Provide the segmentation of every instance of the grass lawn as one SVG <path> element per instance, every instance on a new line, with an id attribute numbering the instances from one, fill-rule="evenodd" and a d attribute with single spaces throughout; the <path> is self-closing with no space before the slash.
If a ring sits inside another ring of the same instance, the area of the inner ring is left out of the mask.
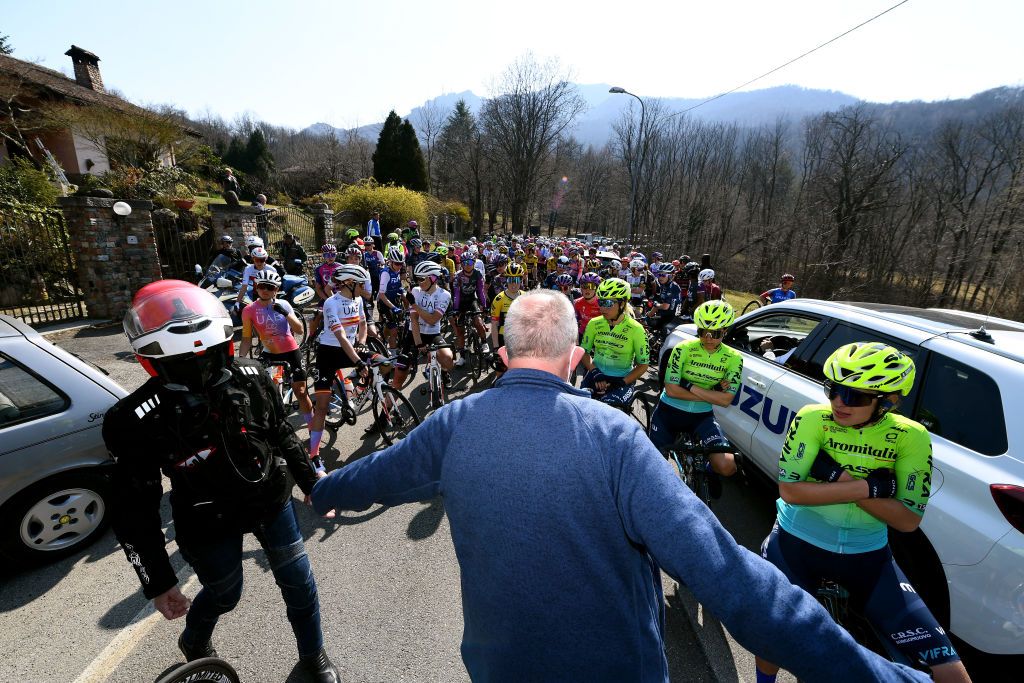
<path id="1" fill-rule="evenodd" d="M 757 299 L 756 293 L 726 289 L 722 291 L 724 299 L 732 305 L 737 315 L 741 314 L 744 308 L 749 302 Z"/>

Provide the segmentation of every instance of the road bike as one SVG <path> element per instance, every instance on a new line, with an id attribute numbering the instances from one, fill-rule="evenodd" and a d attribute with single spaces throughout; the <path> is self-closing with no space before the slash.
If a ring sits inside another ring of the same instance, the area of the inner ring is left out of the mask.
<path id="1" fill-rule="evenodd" d="M 261 353 L 257 358 L 264 366 L 275 386 L 275 390 L 281 399 L 284 406 L 289 412 L 295 412 L 299 410 L 298 398 L 295 394 L 292 377 L 294 370 L 287 361 L 270 359 L 266 353 Z M 309 383 L 307 378 L 307 392 Z"/>
<path id="2" fill-rule="evenodd" d="M 428 408 L 437 409 L 443 406 L 447 401 L 446 397 L 447 389 L 445 379 L 446 372 L 442 370 L 437 353 L 440 349 L 451 348 L 450 344 L 443 342 L 424 347 L 427 357 L 426 368 L 424 374 L 426 385 L 420 388 L 420 395 L 429 395 Z"/>
<path id="3" fill-rule="evenodd" d="M 464 332 L 465 346 L 463 352 L 463 357 L 465 361 L 465 369 L 474 380 L 478 380 L 481 376 L 485 367 L 488 363 L 488 358 L 490 351 L 487 341 L 481 337 L 474 323 L 475 318 L 482 314 L 474 312 L 464 311 L 456 315 L 456 323 Z"/>
<path id="4" fill-rule="evenodd" d="M 750 301 L 746 304 L 742 310 L 741 315 L 745 314 L 752 311 L 756 310 L 762 306 L 762 302 L 758 299 L 755 299 Z"/>
<path id="5" fill-rule="evenodd" d="M 331 396 L 324 425 L 334 432 L 344 423 L 354 425 L 358 416 L 371 406 L 374 422 L 385 442 L 390 445 L 408 435 L 421 421 L 413 406 L 403 394 L 389 385 L 387 381 L 397 357 L 375 352 L 367 354 L 366 376 L 360 374 L 358 370 L 342 369 L 337 371 L 332 387 Z M 350 388 L 346 402 L 346 387 Z M 352 373 L 346 377 L 346 370 Z"/>
<path id="6" fill-rule="evenodd" d="M 156 681 L 156 683 L 240 683 L 240 679 L 237 673 L 229 663 L 222 659 L 215 657 L 208 657 L 195 660 L 174 668 Z"/>
<path id="7" fill-rule="evenodd" d="M 711 502 L 710 487 L 710 480 L 715 474 L 710 471 L 710 453 L 736 453 L 736 449 L 729 444 L 719 444 L 708 447 L 694 440 L 692 435 L 684 432 L 679 435 L 676 441 L 672 446 L 662 449 L 663 454 L 675 463 L 681 480 L 687 485 L 700 500 L 707 504 Z"/>

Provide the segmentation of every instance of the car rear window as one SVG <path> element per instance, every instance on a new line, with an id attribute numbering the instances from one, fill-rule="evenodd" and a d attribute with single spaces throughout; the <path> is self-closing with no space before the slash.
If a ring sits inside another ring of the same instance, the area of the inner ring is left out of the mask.
<path id="1" fill-rule="evenodd" d="M 0 430 L 13 424 L 35 419 L 63 411 L 67 405 L 67 398 L 50 384 L 5 356 L 0 355 Z"/>
<path id="2" fill-rule="evenodd" d="M 941 354 L 932 353 L 925 376 L 921 398 L 915 418 L 934 433 L 981 454 L 992 456 L 1005 453 L 1008 447 L 1004 413 L 999 387 L 993 379 L 983 372 Z"/>

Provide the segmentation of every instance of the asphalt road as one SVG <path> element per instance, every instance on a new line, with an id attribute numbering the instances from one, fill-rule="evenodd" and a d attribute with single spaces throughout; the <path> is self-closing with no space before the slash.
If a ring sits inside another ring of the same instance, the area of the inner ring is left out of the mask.
<path id="1" fill-rule="evenodd" d="M 462 631 L 459 574 L 441 499 L 393 508 L 375 507 L 364 513 L 343 513 L 333 520 L 319 518 L 297 498 L 299 520 L 319 588 L 326 646 L 346 681 L 468 681 L 458 650 Z M 110 531 L 81 555 L 47 566 L 0 578 L 0 680 L 83 683 L 152 681 L 183 660 L 175 645 L 183 623 L 167 621 L 154 612 L 139 590 L 137 579 Z M 245 587 L 239 607 L 222 619 L 214 636 L 215 647 L 239 672 L 243 681 L 304 681 L 295 669 L 296 650 L 280 596 L 257 542 L 249 535 L 244 546 Z M 754 679 L 753 657 L 729 637 L 727 630 L 669 578 L 664 576 L 667 608 L 666 649 L 673 681 L 749 681 Z M 712 509 L 740 544 L 756 552 L 774 521 L 774 493 L 759 481 L 747 481 L 727 480 L 722 499 L 713 503 Z M 87 328 L 50 337 L 55 343 L 106 369 L 125 389 L 134 389 L 147 379 L 117 325 L 98 329 Z M 375 451 L 381 444 L 361 437 L 369 418 L 364 416 L 355 427 L 344 426 L 327 444 L 325 455 L 331 469 Z M 170 556 L 186 593 L 194 597 L 199 586 L 178 553 L 165 497 L 163 515 Z M 456 395 L 485 388 L 489 381 L 474 385 L 456 371 Z M 425 402 L 414 386 L 409 394 L 419 411 Z M 744 590 L 723 576 L 723 590 Z M 795 680 L 783 671 L 779 681 Z"/>

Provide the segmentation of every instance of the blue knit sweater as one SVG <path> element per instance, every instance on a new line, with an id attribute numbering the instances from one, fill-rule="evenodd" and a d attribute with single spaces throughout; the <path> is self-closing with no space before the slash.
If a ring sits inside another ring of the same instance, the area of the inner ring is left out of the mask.
<path id="1" fill-rule="evenodd" d="M 926 676 L 892 664 L 856 644 L 807 593 L 795 587 L 773 566 L 737 544 L 712 513 L 682 484 L 636 422 L 544 371 L 513 369 L 494 388 L 445 406 L 398 444 L 333 472 L 314 486 L 313 506 L 321 515 L 329 509 L 364 510 L 376 503 L 395 505 L 443 496 L 460 568 L 464 618 L 462 658 L 473 681 L 668 681 L 663 639 L 664 612 L 659 569 L 684 582 L 745 648 L 776 662 L 806 680 L 929 680 Z"/>

